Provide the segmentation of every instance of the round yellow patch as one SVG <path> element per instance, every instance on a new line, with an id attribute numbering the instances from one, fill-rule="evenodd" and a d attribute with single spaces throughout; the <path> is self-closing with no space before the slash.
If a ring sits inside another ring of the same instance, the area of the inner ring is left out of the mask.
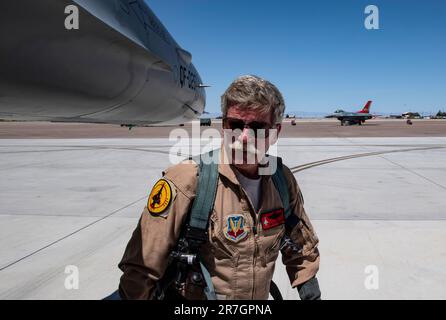
<path id="1" fill-rule="evenodd" d="M 160 179 L 153 187 L 148 200 L 147 207 L 149 212 L 153 214 L 161 214 L 169 205 L 172 199 L 172 191 L 168 181 L 164 179 Z"/>

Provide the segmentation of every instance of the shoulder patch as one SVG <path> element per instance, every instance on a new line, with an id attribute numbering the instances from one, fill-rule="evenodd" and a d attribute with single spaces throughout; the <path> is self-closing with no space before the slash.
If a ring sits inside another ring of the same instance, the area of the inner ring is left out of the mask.
<path id="1" fill-rule="evenodd" d="M 227 224 L 225 229 L 224 232 L 225 237 L 229 240 L 236 243 L 245 238 L 248 234 L 248 233 L 245 228 L 244 216 L 240 214 L 232 214 L 227 217 Z"/>
<path id="2" fill-rule="evenodd" d="M 173 199 L 172 189 L 169 182 L 165 179 L 159 179 L 153 187 L 149 196 L 147 204 L 147 208 L 150 213 L 154 215 L 160 215 L 164 213 L 169 206 Z"/>

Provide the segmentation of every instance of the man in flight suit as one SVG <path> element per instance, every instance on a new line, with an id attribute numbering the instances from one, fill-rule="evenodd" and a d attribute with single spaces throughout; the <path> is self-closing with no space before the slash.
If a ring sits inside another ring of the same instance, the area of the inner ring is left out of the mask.
<path id="1" fill-rule="evenodd" d="M 274 144 L 280 131 L 285 107 L 282 95 L 272 83 L 255 76 L 242 76 L 232 83 L 222 97 L 223 130 L 238 130 L 235 141 L 223 142 L 218 167 L 218 181 L 213 209 L 210 214 L 208 226 L 208 241 L 201 246 L 200 255 L 210 275 L 217 299 L 268 299 L 276 260 L 280 250 L 292 287 L 298 289 L 301 299 L 320 299 L 320 291 L 316 276 L 319 266 L 318 239 L 303 206 L 303 199 L 298 185 L 290 169 L 283 164 L 283 172 L 289 192 L 289 207 L 293 215 L 297 216 L 299 222 L 292 228 L 285 228 L 284 203 L 269 174 L 260 175 L 261 160 L 270 144 Z M 198 164 L 191 159 L 168 168 L 153 188 L 138 224 L 128 244 L 119 267 L 123 272 L 119 287 L 119 293 L 122 299 L 153 299 L 158 283 L 163 277 L 168 266 L 169 256 L 176 245 L 197 192 Z M 205 299 L 202 288 L 188 282 L 177 294 L 188 299 Z M 288 250 L 281 245 L 285 235 L 300 250 Z M 243 161 L 222 161 L 235 156 L 233 152 L 242 150 Z M 264 154 L 251 147 L 257 143 L 266 145 Z M 254 163 L 247 160 L 252 154 L 256 155 Z M 270 133 L 273 129 L 277 133 L 274 138 Z"/>

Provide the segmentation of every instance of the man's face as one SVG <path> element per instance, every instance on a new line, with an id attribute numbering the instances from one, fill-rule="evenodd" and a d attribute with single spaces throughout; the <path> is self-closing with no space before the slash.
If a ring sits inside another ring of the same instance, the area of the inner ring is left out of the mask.
<path id="1" fill-rule="evenodd" d="M 273 113 L 262 113 L 235 105 L 228 108 L 226 117 L 223 120 L 223 125 L 225 140 L 225 146 L 227 151 L 231 151 L 228 155 L 232 154 L 232 162 L 237 166 L 256 165 L 262 160 L 270 145 L 274 143 L 281 128 L 280 124 L 273 124 Z"/>

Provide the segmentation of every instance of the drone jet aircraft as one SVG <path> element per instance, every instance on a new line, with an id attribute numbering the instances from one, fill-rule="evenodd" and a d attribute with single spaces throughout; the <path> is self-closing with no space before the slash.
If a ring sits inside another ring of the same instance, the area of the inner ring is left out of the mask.
<path id="1" fill-rule="evenodd" d="M 367 119 L 371 119 L 373 115 L 369 113 L 371 104 L 372 104 L 372 101 L 368 101 L 365 105 L 360 111 L 356 112 L 346 112 L 343 110 L 337 110 L 332 114 L 325 117 L 328 118 L 336 118 L 341 121 L 341 125 L 351 125 L 356 124 L 360 125 L 366 121 Z"/>
<path id="2" fill-rule="evenodd" d="M 180 47 L 143 0 L 16 0 L 0 2 L 0 71 L 0 119 L 15 120 L 38 120 L 72 122 L 114 123 L 129 126 L 149 124 L 176 124 L 199 118 L 205 107 L 205 93 L 200 76 L 192 63 L 192 55 Z M 72 8 L 77 9 L 79 28 L 67 28 L 66 19 L 73 12 Z"/>

